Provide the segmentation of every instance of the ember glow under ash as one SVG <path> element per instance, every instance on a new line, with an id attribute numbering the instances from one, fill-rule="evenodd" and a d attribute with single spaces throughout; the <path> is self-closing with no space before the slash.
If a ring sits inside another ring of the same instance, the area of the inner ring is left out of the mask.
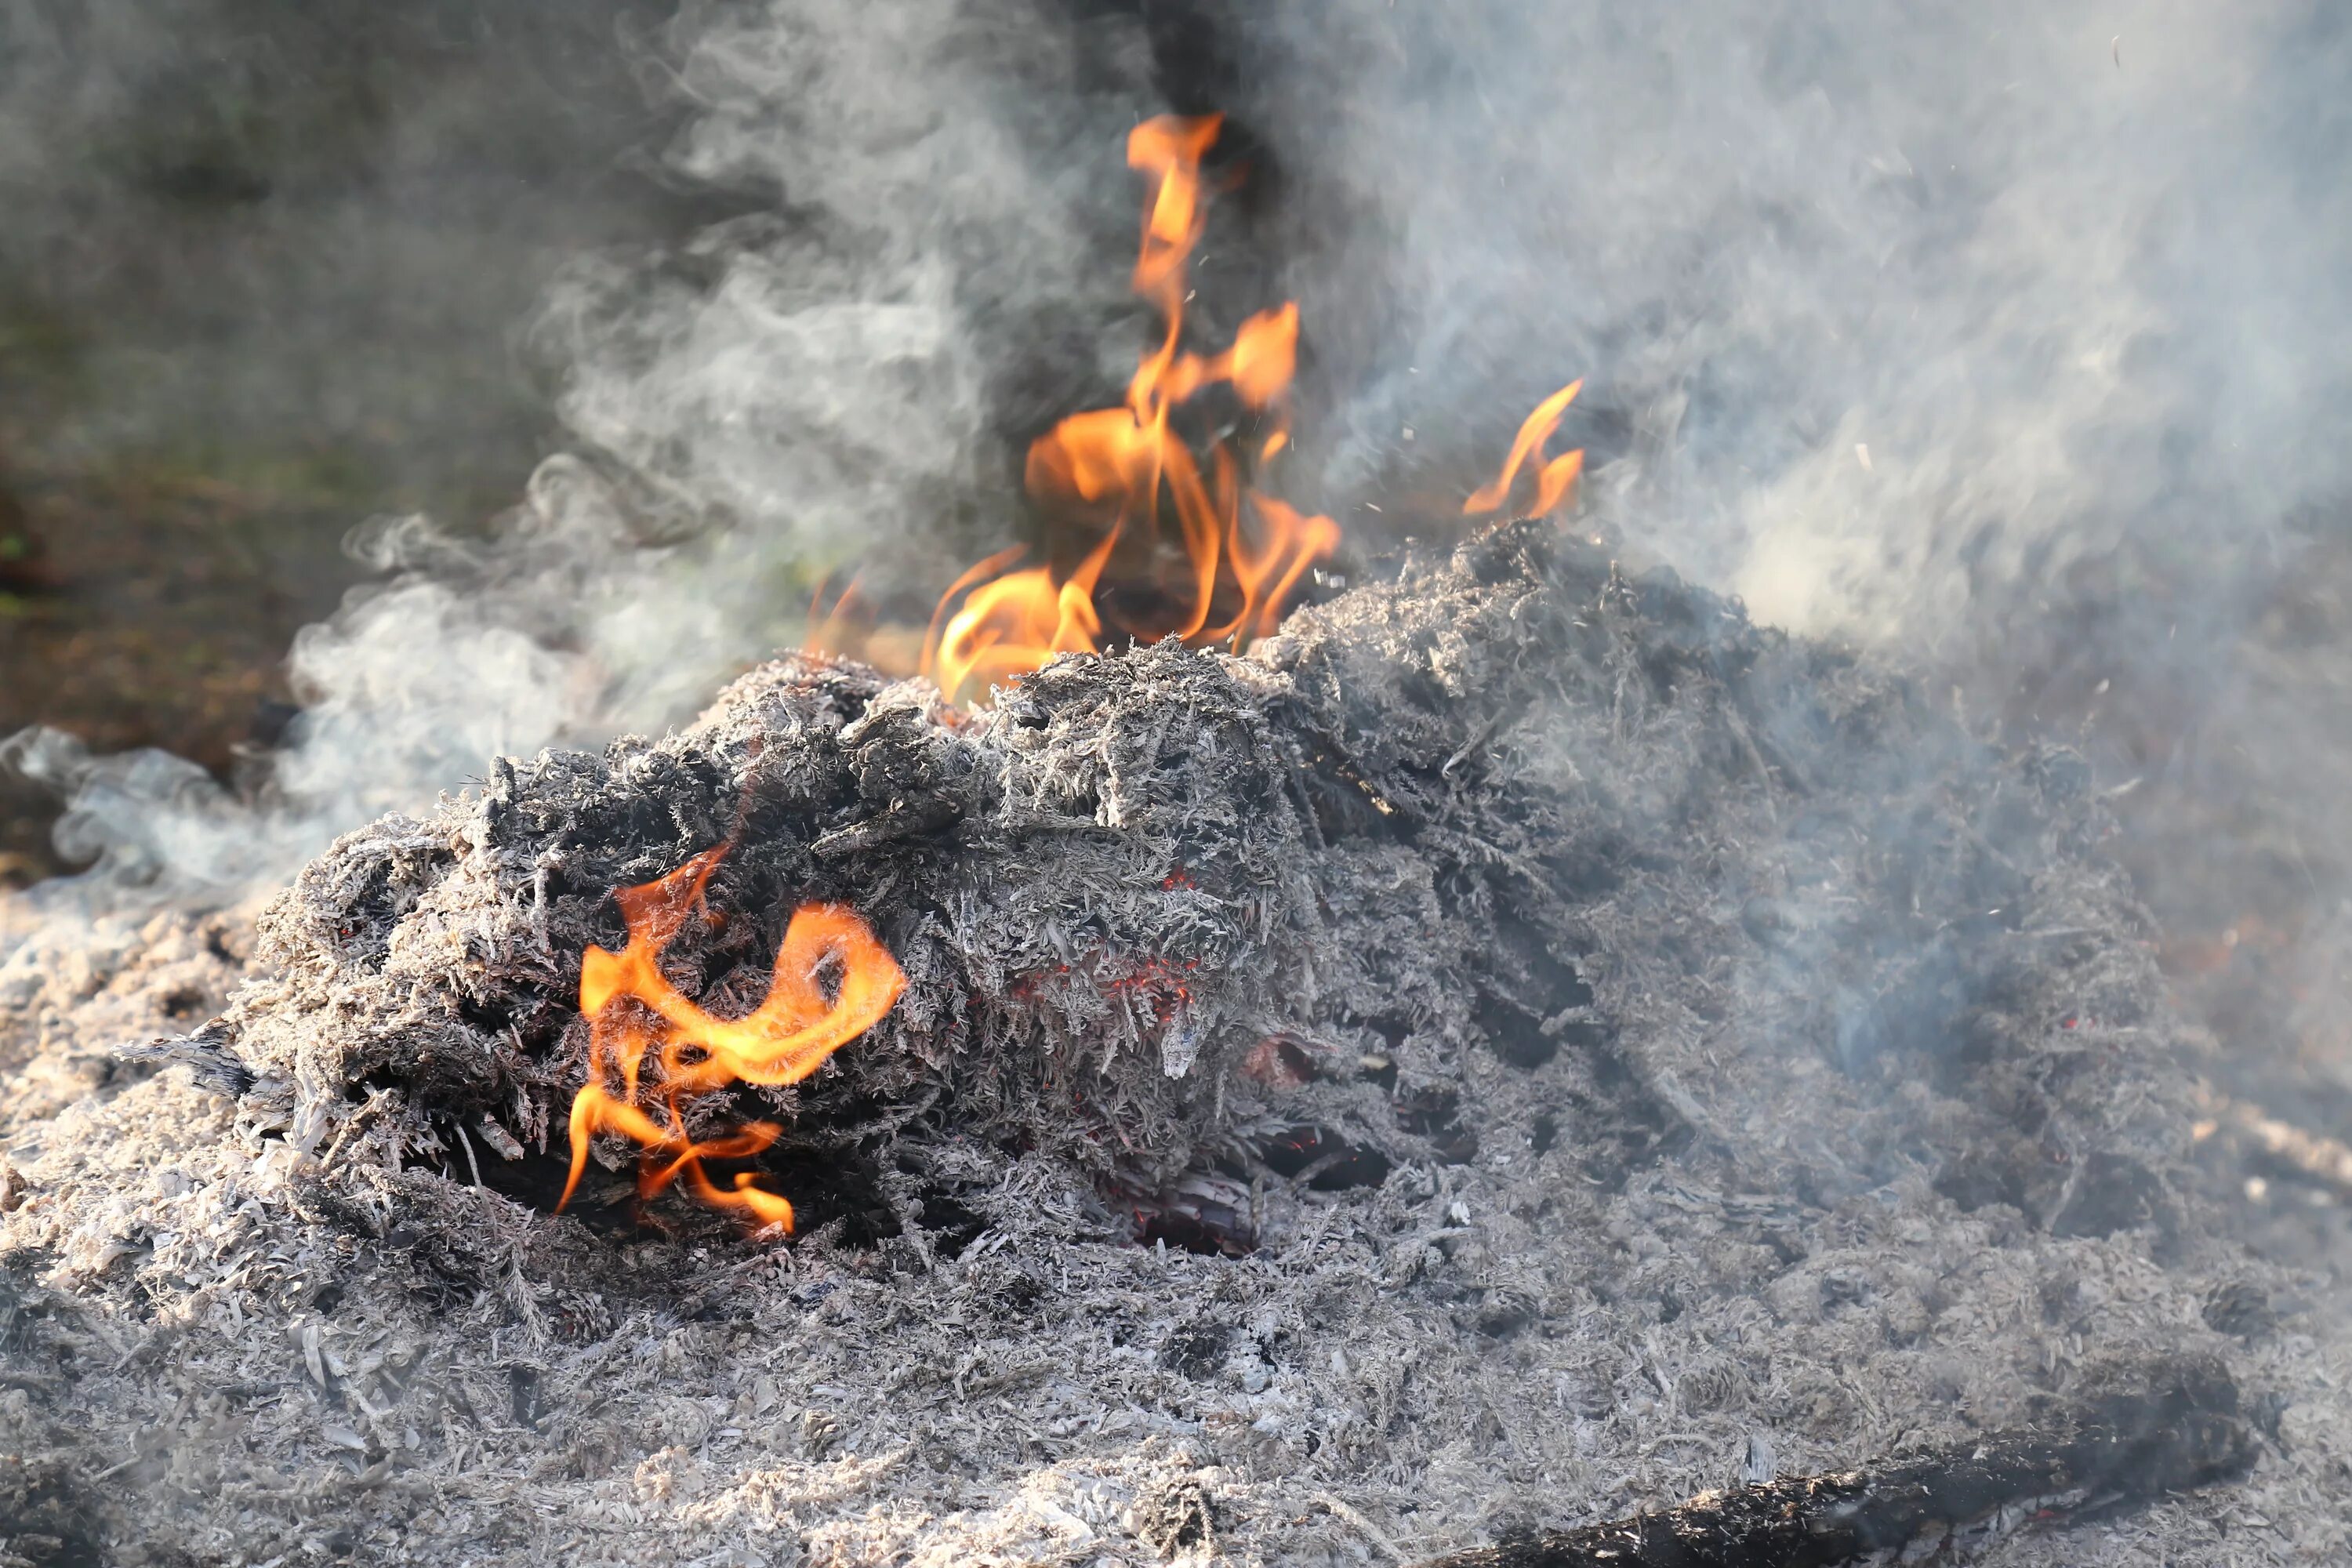
<path id="1" fill-rule="evenodd" d="M 720 845 L 658 880 L 616 892 L 629 937 L 621 953 L 593 946 L 584 953 L 579 1005 L 591 1027 L 589 1078 L 573 1100 L 570 1121 L 572 1166 L 562 1201 L 568 1205 L 583 1179 L 593 1139 L 599 1133 L 620 1133 L 641 1146 L 638 1194 L 647 1200 L 678 1182 L 708 1205 L 740 1209 L 759 1225 L 793 1227 L 792 1203 L 758 1187 L 751 1173 L 738 1173 L 731 1188 L 719 1186 L 703 1168 L 707 1159 L 745 1159 L 763 1152 L 782 1134 L 775 1124 L 754 1121 L 711 1137 L 696 1137 L 688 1125 L 698 1101 L 741 1084 L 781 1086 L 798 1082 L 888 1013 L 907 983 L 898 964 L 856 911 L 836 903 L 808 903 L 796 910 L 786 928 L 766 998 L 755 1011 L 736 1020 L 716 1017 L 680 994 L 658 967 L 663 951 L 702 906 L 709 879 L 727 852 Z"/>

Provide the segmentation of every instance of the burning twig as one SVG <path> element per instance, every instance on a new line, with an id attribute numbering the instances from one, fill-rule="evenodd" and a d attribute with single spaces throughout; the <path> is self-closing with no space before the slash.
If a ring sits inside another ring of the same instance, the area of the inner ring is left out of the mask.
<path id="1" fill-rule="evenodd" d="M 2051 1426 L 1998 1434 L 1975 1444 L 1882 1469 L 1780 1479 L 1701 1497 L 1662 1512 L 1431 1560 L 1424 1568 L 1822 1568 L 1859 1561 L 1936 1561 L 2023 1526 L 2066 1522 L 2148 1501 L 2164 1492 L 2228 1479 L 2250 1464 L 2254 1440 L 2240 1415 L 2237 1386 L 2218 1364 L 2176 1368 L 2144 1390 L 2112 1395 Z"/>

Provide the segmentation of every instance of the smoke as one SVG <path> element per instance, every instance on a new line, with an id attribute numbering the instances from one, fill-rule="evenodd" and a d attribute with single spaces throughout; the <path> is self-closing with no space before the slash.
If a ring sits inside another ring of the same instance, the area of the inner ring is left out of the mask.
<path id="1" fill-rule="evenodd" d="M 1573 375 L 1590 376 L 1583 432 L 1612 468 L 1593 489 L 1629 538 L 1792 627 L 1939 647 L 2095 558 L 2147 542 L 2231 565 L 2296 505 L 2342 491 L 2347 370 L 2328 349 L 2352 317 L 2342 164 L 2352 140 L 2339 89 L 2352 48 L 2332 14 L 2300 5 L 2137 5 L 2099 13 L 2031 5 L 1718 4 L 1649 8 L 1480 5 L 1286 7 L 1260 17 L 1275 68 L 1251 95 L 1255 125 L 1343 226 L 1297 258 L 1290 274 L 1326 356 L 1345 362 L 1329 478 L 1372 489 L 1408 458 L 1402 430 L 1449 446 L 1501 439 L 1496 423 Z"/>
<path id="2" fill-rule="evenodd" d="M 574 450 L 542 463 L 519 507 L 484 529 L 415 517 L 377 521 L 353 534 L 352 552 L 381 576 L 296 640 L 289 668 L 302 715 L 236 792 L 158 752 L 99 759 L 59 731 L 27 731 L 8 747 L 16 768 L 68 795 L 59 847 L 95 862 L 88 875 L 41 893 L 54 901 L 224 900 L 275 886 L 336 833 L 386 810 L 414 809 L 483 773 L 490 758 L 659 728 L 691 713 L 730 675 L 798 637 L 812 575 L 835 564 L 866 563 L 878 598 L 900 577 L 935 592 L 939 566 L 1012 527 L 1019 448 L 1078 382 L 1107 374 L 1135 217 L 1119 142 L 1148 97 L 1140 32 L 1019 5 L 931 3 L 877 10 L 853 4 L 688 6 L 661 32 L 610 47 L 643 69 L 657 118 L 681 127 L 658 156 L 665 179 L 732 212 L 675 247 L 591 249 L 548 283 L 530 337 Z"/>
<path id="3" fill-rule="evenodd" d="M 2352 1000 L 2335 956 L 2352 910 L 2352 833 L 2331 782 L 2352 764 L 2334 723 L 2352 630 L 2345 512 L 2352 372 L 2335 347 L 2352 332 L 2351 25 L 2342 9 L 2289 0 L 2227 6 L 1721 3 L 1654 6 L 1378 3 L 1234 8 L 1234 102 L 1286 183 L 1282 289 L 1301 298 L 1317 408 L 1301 416 L 1317 489 L 1358 534 L 1488 473 L 1519 414 L 1573 376 L 1589 382 L 1563 432 L 1591 447 L 1587 522 L 1643 558 L 1743 595 L 1759 620 L 1872 647 L 1999 739 L 2059 736 L 2084 748 L 2125 818 L 2117 848 L 2171 930 L 2250 940 L 2258 920 L 2283 950 L 2262 974 L 2189 997 L 2232 1043 L 2276 1045 L 2304 1070 L 2340 1076 Z"/>
<path id="4" fill-rule="evenodd" d="M 1055 380 L 1055 338 L 1080 342 L 1088 359 L 1114 351 L 1093 328 L 1125 309 L 1124 268 L 1113 248 L 1131 241 L 1134 197 L 1120 161 L 1122 137 L 1144 101 L 1139 41 L 1129 29 L 1085 26 L 1027 5 L 930 0 L 888 7 L 797 0 L 760 7 L 689 5 L 669 35 L 677 89 L 698 110 L 668 157 L 680 178 L 760 195 L 768 212 L 709 232 L 666 268 L 583 268 L 554 299 L 548 320 L 570 372 L 561 406 L 572 430 L 698 515 L 724 515 L 799 560 L 864 564 L 888 575 L 897 546 L 973 537 L 955 514 L 991 507 L 998 533 L 1010 511 L 1005 426 L 1038 422 L 1043 410 L 1022 410 L 1024 384 Z"/>
<path id="5" fill-rule="evenodd" d="M 505 504 L 551 441 L 552 426 L 513 341 L 556 267 L 585 249 L 646 241 L 707 220 L 700 199 L 638 172 L 676 113 L 641 90 L 625 39 L 660 23 L 669 0 L 417 0 L 393 7 L 355 0 L 0 0 L 0 349 L 19 370 L 37 338 L 72 364 L 0 385 L 0 416 L 25 410 L 13 458 L 47 457 L 102 468 L 164 460 L 236 485 L 299 469 L 350 503 L 465 509 Z"/>
<path id="6" fill-rule="evenodd" d="M 1648 8 L 1490 0 L 1097 5 L 1034 0 L 778 1 L 692 5 L 624 56 L 677 132 L 657 155 L 667 181 L 731 214 L 677 246 L 583 255 L 544 291 L 532 339 L 575 455 L 551 460 L 518 512 L 473 543 L 417 522 L 369 535 L 388 579 L 302 638 L 292 657 L 307 709 L 287 748 L 241 797 L 34 742 L 35 766 L 79 787 L 68 833 L 173 897 L 266 886 L 341 826 L 463 784 L 490 756 L 671 723 L 740 666 L 792 640 L 814 572 L 862 565 L 877 597 L 920 595 L 1020 530 L 1018 459 L 1030 436 L 1122 381 L 1144 328 L 1125 284 L 1137 191 L 1118 155 L 1126 127 L 1163 108 L 1229 110 L 1237 178 L 1198 263 L 1202 331 L 1293 294 L 1305 318 L 1300 448 L 1282 483 L 1369 538 L 1417 500 L 1449 503 L 1490 469 L 1524 410 L 1573 375 L 1590 382 L 1566 433 L 1591 448 L 1591 519 L 1642 554 L 1744 595 L 1759 618 L 1877 645 L 2044 723 L 2138 705 L 2166 735 L 2228 696 L 2230 641 L 2300 547 L 2284 519 L 2341 496 L 2351 291 L 2346 27 L 2318 5 L 2137 4 L 2095 15 L 2027 5 L 1733 3 Z"/>

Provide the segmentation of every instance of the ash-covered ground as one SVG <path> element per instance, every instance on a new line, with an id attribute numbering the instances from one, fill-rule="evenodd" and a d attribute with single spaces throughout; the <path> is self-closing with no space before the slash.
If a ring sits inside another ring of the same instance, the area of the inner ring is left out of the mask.
<path id="1" fill-rule="evenodd" d="M 1058 663 L 972 720 L 849 668 L 788 661 L 750 677 L 677 736 L 497 764 L 484 791 L 351 835 L 268 909 L 26 930 L 0 974 L 0 1172 L 5 1562 L 818 1563 L 1387 1563 L 1654 1507 L 1745 1479 L 1896 1461 L 2040 1420 L 2158 1365 L 2220 1361 L 2263 1436 L 2245 1479 L 2066 1531 L 2006 1533 L 1980 1559 L 1997 1563 L 2330 1563 L 2347 1553 L 2352 1326 L 2315 1265 L 2336 1209 L 2249 1247 L 2232 1204 L 2247 1177 L 2203 1088 L 2214 1048 L 2163 996 L 2150 921 L 2103 851 L 2103 781 L 2070 752 L 1990 752 L 1897 671 L 1751 626 L 1738 605 L 1519 524 L 1304 611 L 1246 658 L 1150 648 Z M 581 947 L 620 935 L 607 894 L 734 836 L 709 925 L 671 964 L 716 1010 L 740 1005 L 795 898 L 855 902 L 909 972 L 900 1009 L 775 1106 L 791 1128 L 771 1179 L 804 1205 L 800 1240 L 749 1240 L 674 1197 L 638 1213 L 609 1190 L 555 1217 Z"/>

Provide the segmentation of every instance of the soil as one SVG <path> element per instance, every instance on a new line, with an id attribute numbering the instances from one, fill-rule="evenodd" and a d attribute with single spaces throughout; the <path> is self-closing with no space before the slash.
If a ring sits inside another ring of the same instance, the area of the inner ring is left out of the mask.
<path id="1" fill-rule="evenodd" d="M 268 745 L 293 710 L 280 667 L 294 630 L 328 612 L 358 571 L 336 548 L 344 524 L 341 505 L 247 490 L 200 475 L 45 474 L 20 469 L 6 475 L 0 548 L 9 556 L 0 603 L 0 733 L 39 723 L 71 731 L 101 752 L 159 746 L 229 778 L 242 747 Z M 20 886 L 64 868 L 47 836 L 56 804 L 32 784 L 0 777 L 0 880 Z"/>

